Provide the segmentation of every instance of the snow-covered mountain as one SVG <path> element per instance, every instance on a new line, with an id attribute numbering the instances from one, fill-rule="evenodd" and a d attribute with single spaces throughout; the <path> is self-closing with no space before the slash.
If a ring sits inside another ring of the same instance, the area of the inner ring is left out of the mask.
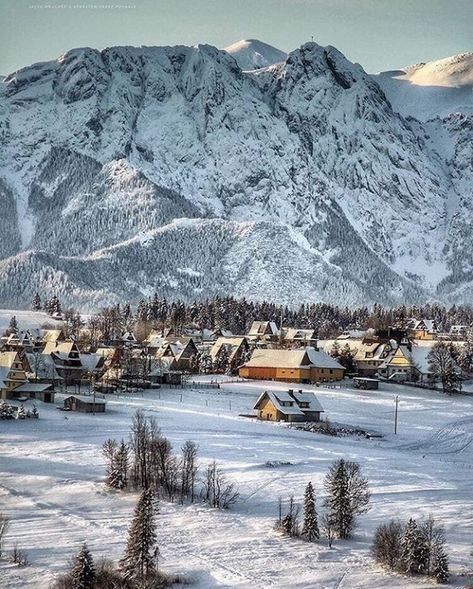
<path id="1" fill-rule="evenodd" d="M 438 116 L 444 117 L 457 112 L 473 115 L 473 53 L 464 53 L 447 58 L 427 63 L 421 63 L 398 70 L 382 72 L 376 76 L 377 81 L 391 102 L 395 110 L 405 116 L 413 116 L 424 121 Z"/>
<path id="2" fill-rule="evenodd" d="M 473 255 L 463 252 L 473 221 L 471 138 L 472 118 L 461 114 L 424 123 L 398 115 L 375 79 L 332 47 L 307 43 L 276 64 L 244 72 L 229 52 L 202 45 L 191 47 L 115 47 L 104 50 L 74 49 L 57 60 L 36 64 L 9 75 L 0 86 L 0 196 L 3 206 L 0 231 L 0 304 L 28 304 L 34 290 L 59 293 L 67 302 L 92 307 L 119 299 L 137 300 L 157 289 L 161 294 L 190 298 L 230 292 L 253 298 L 269 297 L 290 303 L 316 299 L 348 304 L 412 302 L 435 298 L 469 302 L 469 285 L 473 278 Z"/>
<path id="3" fill-rule="evenodd" d="M 270 66 L 285 61 L 287 57 L 286 53 L 270 45 L 254 39 L 242 40 L 223 49 L 232 56 L 243 71 L 248 71 Z"/>

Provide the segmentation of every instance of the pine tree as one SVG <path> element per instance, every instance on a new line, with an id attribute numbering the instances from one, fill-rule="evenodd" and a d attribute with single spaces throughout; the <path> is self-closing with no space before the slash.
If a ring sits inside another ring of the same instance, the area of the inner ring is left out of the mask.
<path id="1" fill-rule="evenodd" d="M 41 300 L 40 296 L 38 292 L 35 292 L 35 293 L 32 300 L 32 310 L 35 311 L 40 311 L 41 309 Z"/>
<path id="2" fill-rule="evenodd" d="M 111 466 L 107 481 L 107 483 L 110 487 L 121 490 L 126 489 L 128 485 L 129 454 L 129 449 L 122 438 L 120 445 L 116 451 L 115 451 L 111 461 Z"/>
<path id="3" fill-rule="evenodd" d="M 159 552 L 156 541 L 156 536 L 154 518 L 154 501 L 153 492 L 149 489 L 145 489 L 142 493 L 135 509 L 133 519 L 129 529 L 127 543 L 124 555 L 120 563 L 120 568 L 125 580 L 131 582 L 138 582 L 156 574 L 157 572 L 157 559 Z"/>
<path id="4" fill-rule="evenodd" d="M 17 419 L 22 420 L 26 418 L 26 416 L 25 409 L 23 405 L 20 405 L 17 410 L 16 417 Z"/>
<path id="5" fill-rule="evenodd" d="M 445 552 L 443 544 L 435 545 L 432 556 L 432 575 L 434 576 L 438 583 L 448 583 L 449 579 L 449 574 L 448 557 Z"/>
<path id="6" fill-rule="evenodd" d="M 350 537 L 355 526 L 356 520 L 356 516 L 367 511 L 370 497 L 368 486 L 368 481 L 361 474 L 361 470 L 359 464 L 341 459 L 334 462 L 330 467 L 324 482 L 327 493 L 327 497 L 325 503 L 327 507 L 336 532 L 340 539 L 346 539 Z"/>
<path id="7" fill-rule="evenodd" d="M 17 333 L 18 331 L 18 322 L 17 324 L 16 316 L 12 316 L 9 323 L 9 329 L 10 333 Z"/>
<path id="8" fill-rule="evenodd" d="M 411 574 L 422 574 L 426 571 L 428 556 L 428 551 L 424 536 L 419 528 L 415 519 L 410 518 L 406 526 L 402 542 L 402 552 L 401 561 L 404 572 Z"/>
<path id="9" fill-rule="evenodd" d="M 71 573 L 71 589 L 93 589 L 96 577 L 95 569 L 93 559 L 85 543 L 75 558 Z"/>
<path id="10" fill-rule="evenodd" d="M 311 482 L 309 482 L 305 490 L 304 501 L 304 512 L 302 534 L 306 539 L 307 541 L 312 542 L 320 538 L 320 533 L 318 525 L 317 511 L 316 510 L 314 489 Z"/>

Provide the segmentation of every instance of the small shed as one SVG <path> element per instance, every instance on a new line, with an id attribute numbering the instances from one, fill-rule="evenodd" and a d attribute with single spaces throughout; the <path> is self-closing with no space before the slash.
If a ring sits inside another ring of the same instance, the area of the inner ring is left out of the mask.
<path id="1" fill-rule="evenodd" d="M 378 390 L 379 386 L 379 380 L 377 379 L 365 377 L 354 377 L 353 381 L 354 383 L 354 387 L 358 389 L 369 390 Z"/>
<path id="2" fill-rule="evenodd" d="M 55 393 L 51 384 L 46 383 L 30 382 L 26 382 L 13 390 L 13 397 L 20 397 L 29 398 L 42 401 L 46 403 L 54 403 L 55 397 Z"/>
<path id="3" fill-rule="evenodd" d="M 90 413 L 105 412 L 106 404 L 105 400 L 92 396 L 72 395 L 64 399 L 64 409 L 73 411 L 77 411 L 86 413 Z"/>

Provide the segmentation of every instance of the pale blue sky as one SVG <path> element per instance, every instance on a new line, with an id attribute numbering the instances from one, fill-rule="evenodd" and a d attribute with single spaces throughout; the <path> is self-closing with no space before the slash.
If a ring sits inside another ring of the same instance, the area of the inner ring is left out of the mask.
<path id="1" fill-rule="evenodd" d="M 311 39 L 323 45 L 331 44 L 341 50 L 350 60 L 359 62 L 370 72 L 393 68 L 473 50 L 473 0 L 110 0 L 48 0 L 0 0 L 0 73 L 6 74 L 31 63 L 54 58 L 73 47 L 86 46 L 101 48 L 113 45 L 156 45 L 208 43 L 223 47 L 243 38 L 256 38 L 288 51 Z"/>

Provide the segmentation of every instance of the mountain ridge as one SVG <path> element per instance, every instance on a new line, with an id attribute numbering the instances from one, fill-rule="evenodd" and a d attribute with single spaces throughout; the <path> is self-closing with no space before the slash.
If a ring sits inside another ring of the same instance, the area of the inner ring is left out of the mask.
<path id="1" fill-rule="evenodd" d="M 467 116 L 427 124 L 407 120 L 396 112 L 375 79 L 334 48 L 308 43 L 288 55 L 286 61 L 245 73 L 230 54 L 207 45 L 152 48 L 114 47 L 102 51 L 86 48 L 72 50 L 56 61 L 36 64 L 8 76 L 1 86 L 0 135 L 4 147 L 0 152 L 0 196 L 5 205 L 8 237 L 0 240 L 0 254 L 9 262 L 0 264 L 0 301 L 27 303 L 30 292 L 13 277 L 29 273 L 36 289 L 62 293 L 73 304 L 74 296 L 64 285 L 67 281 L 87 283 L 85 267 L 94 276 L 100 252 L 160 227 L 169 227 L 176 218 L 190 217 L 198 227 L 199 220 L 218 218 L 235 243 L 237 278 L 225 271 L 219 278 L 211 269 L 217 263 L 210 253 L 194 271 L 213 276 L 213 284 L 205 282 L 205 289 L 221 293 L 240 292 L 249 297 L 271 296 L 286 303 L 299 291 L 301 299 L 335 297 L 344 305 L 363 301 L 394 303 L 433 299 L 464 300 L 471 259 L 464 260 L 451 235 L 459 235 L 472 217 L 469 154 L 470 122 Z M 145 268 L 133 265 L 120 284 L 110 278 L 110 290 L 92 281 L 91 300 L 104 304 L 119 295 L 136 300 L 154 288 Z M 280 281 L 274 257 L 292 259 L 293 272 L 284 269 L 287 285 Z M 206 296 L 188 281 L 179 294 L 187 298 Z M 44 264 L 52 269 L 45 279 L 40 266 L 45 250 L 50 257 Z M 174 232 L 193 240 L 197 233 L 180 227 Z M 167 289 L 159 280 L 159 267 L 155 266 L 155 288 Z M 312 278 L 306 268 L 305 255 L 315 264 Z M 160 258 L 163 272 L 176 264 Z M 20 251 L 33 248 L 36 252 L 26 260 Z M 215 233 L 217 220 L 201 231 Z M 256 247 L 255 234 L 269 241 Z M 259 276 L 251 263 L 252 257 L 259 260 Z M 280 250 L 278 240 L 286 242 L 288 252 Z M 245 231 L 245 223 L 254 223 L 252 232 Z M 310 283 L 325 284 L 325 292 Z M 244 267 L 253 270 L 245 280 Z M 143 271 L 147 281 L 140 289 Z M 140 264 L 151 263 L 140 255 Z"/>

